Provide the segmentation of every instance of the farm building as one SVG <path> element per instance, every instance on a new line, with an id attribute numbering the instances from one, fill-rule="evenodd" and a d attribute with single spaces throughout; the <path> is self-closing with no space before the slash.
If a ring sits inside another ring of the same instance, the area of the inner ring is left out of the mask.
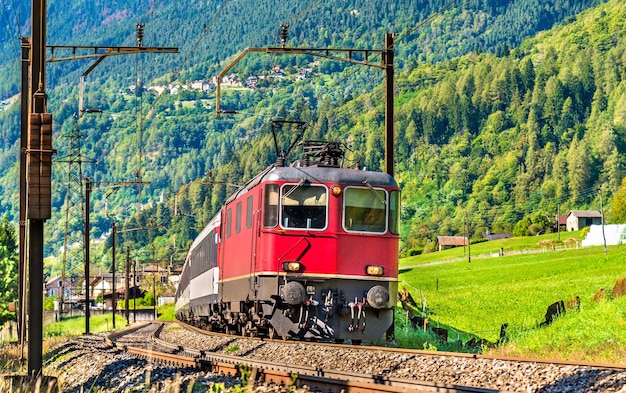
<path id="1" fill-rule="evenodd" d="M 602 214 L 597 211 L 589 210 L 590 211 L 572 210 L 567 216 L 566 222 L 567 230 L 570 231 L 576 231 L 588 226 L 595 225 L 602 225 Z"/>
<path id="2" fill-rule="evenodd" d="M 437 236 L 437 247 L 438 251 L 442 251 L 442 250 L 456 247 L 468 245 L 469 243 L 467 238 L 462 236 Z"/>

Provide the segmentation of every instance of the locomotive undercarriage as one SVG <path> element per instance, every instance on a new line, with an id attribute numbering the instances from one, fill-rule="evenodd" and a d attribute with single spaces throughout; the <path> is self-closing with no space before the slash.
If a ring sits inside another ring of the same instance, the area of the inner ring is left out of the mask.
<path id="1" fill-rule="evenodd" d="M 359 343 L 363 340 L 374 340 L 382 338 L 393 321 L 393 309 L 388 306 L 396 303 L 397 283 L 354 280 L 294 280 L 288 281 L 283 277 L 258 277 L 257 283 L 263 280 L 263 284 L 255 287 L 268 289 L 268 281 L 273 281 L 274 294 L 257 292 L 257 300 L 251 300 L 222 302 L 211 305 L 201 312 L 189 318 L 191 323 L 208 330 L 223 331 L 232 334 L 254 336 L 258 335 L 286 339 L 334 340 L 338 342 L 349 340 L 354 343 Z M 377 292 L 373 295 L 387 295 L 383 300 L 372 299 L 372 292 Z M 224 293 L 229 293 L 229 289 L 225 284 Z M 232 288 L 238 287 L 233 283 Z"/>

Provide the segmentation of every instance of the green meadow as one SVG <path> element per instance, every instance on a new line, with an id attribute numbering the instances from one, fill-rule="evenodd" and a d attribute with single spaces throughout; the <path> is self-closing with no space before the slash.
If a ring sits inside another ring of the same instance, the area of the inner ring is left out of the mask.
<path id="1" fill-rule="evenodd" d="M 421 341 L 416 345 L 441 350 L 459 350 L 459 343 L 474 338 L 489 341 L 481 351 L 502 355 L 618 363 L 626 363 L 626 297 L 612 299 L 611 291 L 617 279 L 626 276 L 626 245 L 610 246 L 606 256 L 602 247 L 576 247 L 575 243 L 558 242 L 556 233 L 543 236 L 507 239 L 470 245 L 470 256 L 463 247 L 407 258 L 400 261 L 400 287 L 408 290 L 432 325 L 448 329 L 448 343 L 432 342 L 425 344 Z M 566 301 L 575 296 L 580 297 L 580 309 L 566 312 L 548 326 L 541 326 L 549 305 L 560 300 Z M 508 324 L 506 340 L 498 344 L 501 325 Z M 597 302 L 592 298 L 602 287 L 605 291 L 604 299 Z M 579 233 L 561 233 L 561 240 L 576 238 Z M 400 332 L 408 330 L 400 315 L 398 322 Z M 404 342 L 411 342 L 411 333 L 402 333 Z M 500 249 L 504 249 L 504 256 L 499 256 Z"/>

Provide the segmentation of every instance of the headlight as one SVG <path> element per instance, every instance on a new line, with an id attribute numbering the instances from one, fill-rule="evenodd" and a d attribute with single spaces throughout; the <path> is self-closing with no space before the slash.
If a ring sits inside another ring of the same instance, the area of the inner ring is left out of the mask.
<path id="1" fill-rule="evenodd" d="M 372 307 L 376 309 L 381 309 L 389 307 L 389 302 L 390 298 L 389 293 L 386 288 L 379 285 L 373 287 L 368 291 L 366 296 L 368 304 Z"/>
<path id="2" fill-rule="evenodd" d="M 303 267 L 300 262 L 294 261 L 289 261 L 287 262 L 283 262 L 283 270 L 287 272 L 300 272 Z"/>
<path id="3" fill-rule="evenodd" d="M 383 266 L 375 265 L 367 265 L 366 270 L 367 275 L 376 276 L 382 276 L 384 273 L 384 268 Z"/>

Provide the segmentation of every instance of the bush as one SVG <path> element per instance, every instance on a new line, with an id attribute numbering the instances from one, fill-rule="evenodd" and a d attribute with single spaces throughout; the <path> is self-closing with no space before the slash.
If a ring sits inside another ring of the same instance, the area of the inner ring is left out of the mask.
<path id="1" fill-rule="evenodd" d="M 406 256 L 412 256 L 421 255 L 423 253 L 423 249 L 417 249 L 411 248 L 413 249 L 408 250 L 408 255 Z"/>
<path id="2" fill-rule="evenodd" d="M 147 306 L 154 306 L 155 304 L 153 295 L 151 292 L 147 292 L 149 293 L 146 293 L 143 299 L 143 304 Z"/>
<path id="3" fill-rule="evenodd" d="M 585 239 L 590 230 L 590 226 L 586 226 L 588 227 L 584 227 L 581 231 L 580 229 L 580 235 L 579 235 L 581 239 Z"/>

